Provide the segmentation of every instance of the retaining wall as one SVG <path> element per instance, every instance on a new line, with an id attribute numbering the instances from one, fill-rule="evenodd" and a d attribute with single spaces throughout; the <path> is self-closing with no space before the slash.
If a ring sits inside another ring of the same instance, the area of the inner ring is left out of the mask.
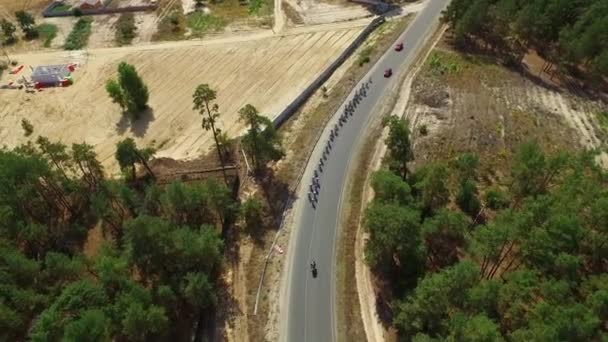
<path id="1" fill-rule="evenodd" d="M 278 128 L 288 120 L 291 116 L 297 112 L 300 108 L 331 76 L 353 53 L 365 40 L 373 30 L 374 30 L 385 21 L 384 15 L 372 20 L 372 21 L 342 53 L 328 68 L 324 71 L 295 99 L 273 120 L 274 126 Z"/>

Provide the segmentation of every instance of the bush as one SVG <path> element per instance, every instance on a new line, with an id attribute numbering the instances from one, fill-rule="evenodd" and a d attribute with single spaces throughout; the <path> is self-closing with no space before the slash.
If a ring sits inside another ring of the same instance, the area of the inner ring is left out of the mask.
<path id="1" fill-rule="evenodd" d="M 503 191 L 496 187 L 491 187 L 486 191 L 485 198 L 486 206 L 491 209 L 496 210 L 506 208 L 509 204 L 509 200 L 507 194 Z"/>
<path id="2" fill-rule="evenodd" d="M 419 131 L 422 136 L 426 136 L 428 133 L 428 129 L 426 125 L 422 125 L 419 130 Z"/>
<path id="3" fill-rule="evenodd" d="M 361 50 L 361 52 L 359 54 L 357 62 L 359 66 L 363 66 L 365 64 L 370 62 L 371 53 L 373 52 L 373 48 L 372 46 L 368 46 Z"/>
<path id="4" fill-rule="evenodd" d="M 174 40 L 183 39 L 186 28 L 186 19 L 184 15 L 182 5 L 174 5 L 169 11 L 168 9 L 168 14 L 164 18 L 158 22 L 158 27 L 157 31 L 154 36 L 154 40 Z"/>
<path id="5" fill-rule="evenodd" d="M 50 47 L 51 44 L 54 38 L 56 37 L 57 33 L 57 26 L 53 24 L 45 23 L 38 25 L 37 30 L 39 35 L 43 40 L 43 46 L 46 47 Z"/>
<path id="6" fill-rule="evenodd" d="M 64 45 L 64 49 L 69 50 L 76 50 L 81 49 L 86 46 L 91 33 L 92 18 L 85 17 L 78 20 L 74 26 L 72 30 L 68 36 Z"/>
<path id="7" fill-rule="evenodd" d="M 136 25 L 135 27 L 134 13 L 123 13 L 119 18 L 115 24 L 116 31 L 115 36 L 116 43 L 120 46 L 129 45 L 135 37 Z"/>
<path id="8" fill-rule="evenodd" d="M 30 121 L 24 118 L 24 119 L 21 120 L 21 124 L 22 128 L 24 130 L 24 134 L 27 138 L 28 137 L 33 133 L 34 128 Z"/>
<path id="9" fill-rule="evenodd" d="M 186 24 L 195 34 L 199 34 L 211 31 L 220 31 L 225 27 L 227 23 L 223 18 L 203 13 L 204 12 L 192 12 L 187 17 Z"/>

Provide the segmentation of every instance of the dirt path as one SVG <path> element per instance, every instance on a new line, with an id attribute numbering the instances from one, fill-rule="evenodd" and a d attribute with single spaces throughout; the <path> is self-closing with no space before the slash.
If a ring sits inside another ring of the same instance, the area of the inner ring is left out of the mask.
<path id="1" fill-rule="evenodd" d="M 285 15 L 283 11 L 282 10 L 282 0 L 274 0 L 274 21 L 273 30 L 275 33 L 279 33 L 283 31 L 285 24 Z"/>

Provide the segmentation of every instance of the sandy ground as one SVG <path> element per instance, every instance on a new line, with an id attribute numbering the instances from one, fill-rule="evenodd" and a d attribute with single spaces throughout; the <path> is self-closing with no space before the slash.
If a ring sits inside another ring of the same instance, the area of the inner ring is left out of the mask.
<path id="1" fill-rule="evenodd" d="M 115 42 L 115 33 L 116 31 L 114 25 L 118 19 L 120 15 L 116 14 L 112 15 L 99 16 L 95 17 L 91 29 L 91 35 L 88 42 L 87 49 L 91 49 L 112 46 L 116 45 Z"/>
<path id="2" fill-rule="evenodd" d="M 372 16 L 372 13 L 362 6 L 353 4 L 332 4 L 315 0 L 285 0 L 299 15 L 305 25 L 328 23 L 358 19 Z"/>
<path id="3" fill-rule="evenodd" d="M 306 33 L 234 43 L 191 46 L 185 41 L 139 49 L 135 47 L 120 49 L 101 49 L 84 52 L 60 52 L 23 55 L 18 58 L 27 65 L 75 62 L 82 66 L 74 73 L 75 83 L 72 87 L 50 89 L 34 94 L 13 90 L 1 90 L 0 95 L 0 138 L 9 148 L 26 141 L 20 128 L 20 118 L 28 118 L 36 128 L 33 136 L 42 135 L 68 143 L 85 141 L 95 146 L 100 158 L 104 164 L 114 170 L 114 149 L 117 141 L 131 135 L 141 144 L 166 142 L 157 155 L 176 158 L 195 158 L 211 145 L 211 136 L 200 128 L 200 116 L 192 111 L 191 95 L 198 84 L 207 83 L 218 91 L 218 101 L 222 115 L 218 125 L 233 136 L 241 133 L 244 127 L 237 120 L 237 110 L 249 102 L 272 119 L 341 52 L 360 30 L 360 28 Z M 149 87 L 151 113 L 134 123 L 124 119 L 117 105 L 111 102 L 104 88 L 105 82 L 114 75 L 116 66 L 121 60 L 134 64 Z"/>
<path id="4" fill-rule="evenodd" d="M 14 19 L 14 12 L 19 10 L 34 11 L 39 10 L 45 7 L 51 1 L 47 0 L 0 0 L 0 18 Z"/>

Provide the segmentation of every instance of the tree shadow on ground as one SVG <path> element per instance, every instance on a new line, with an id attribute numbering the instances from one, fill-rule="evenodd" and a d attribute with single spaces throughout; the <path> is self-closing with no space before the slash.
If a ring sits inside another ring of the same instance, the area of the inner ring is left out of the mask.
<path id="1" fill-rule="evenodd" d="M 224 278 L 220 277 L 216 283 L 216 293 L 218 300 L 215 308 L 205 310 L 201 313 L 194 338 L 194 342 L 211 341 L 224 341 L 227 339 L 225 326 L 229 329 L 234 329 L 236 318 L 242 316 L 244 313 L 237 300 L 231 291 L 232 287 Z"/>
<path id="2" fill-rule="evenodd" d="M 392 327 L 393 315 L 393 310 L 388 301 L 384 297 L 380 291 L 375 294 L 375 302 L 376 312 L 380 321 L 380 322 L 385 329 Z"/>
<path id="3" fill-rule="evenodd" d="M 124 134 L 128 128 L 132 134 L 137 137 L 143 137 L 146 133 L 148 129 L 151 122 L 155 120 L 154 111 L 152 108 L 148 107 L 147 109 L 140 113 L 137 119 L 135 119 L 128 113 L 124 112 L 120 119 L 116 124 L 116 132 L 120 135 Z"/>
<path id="4" fill-rule="evenodd" d="M 586 75 L 577 68 L 570 68 L 562 72 L 547 70 L 539 73 L 532 71 L 524 61 L 524 56 L 528 54 L 530 50 L 514 51 L 504 47 L 491 48 L 483 47 L 485 40 L 470 41 L 465 44 L 456 44 L 452 41 L 448 39 L 448 44 L 461 54 L 466 61 L 476 65 L 492 64 L 499 65 L 519 74 L 536 85 L 555 92 L 562 93 L 568 92 L 581 98 L 593 101 L 603 100 L 608 102 L 608 84 L 605 80 L 601 79 L 594 81 L 590 80 L 590 75 Z"/>
<path id="5" fill-rule="evenodd" d="M 280 226 L 283 213 L 286 210 L 292 205 L 292 201 L 290 201 L 294 194 L 287 183 L 278 178 L 274 171 L 268 168 L 266 168 L 258 173 L 256 177 L 258 180 L 269 208 L 271 215 L 274 219 L 275 223 L 273 228 L 277 230 Z"/>

